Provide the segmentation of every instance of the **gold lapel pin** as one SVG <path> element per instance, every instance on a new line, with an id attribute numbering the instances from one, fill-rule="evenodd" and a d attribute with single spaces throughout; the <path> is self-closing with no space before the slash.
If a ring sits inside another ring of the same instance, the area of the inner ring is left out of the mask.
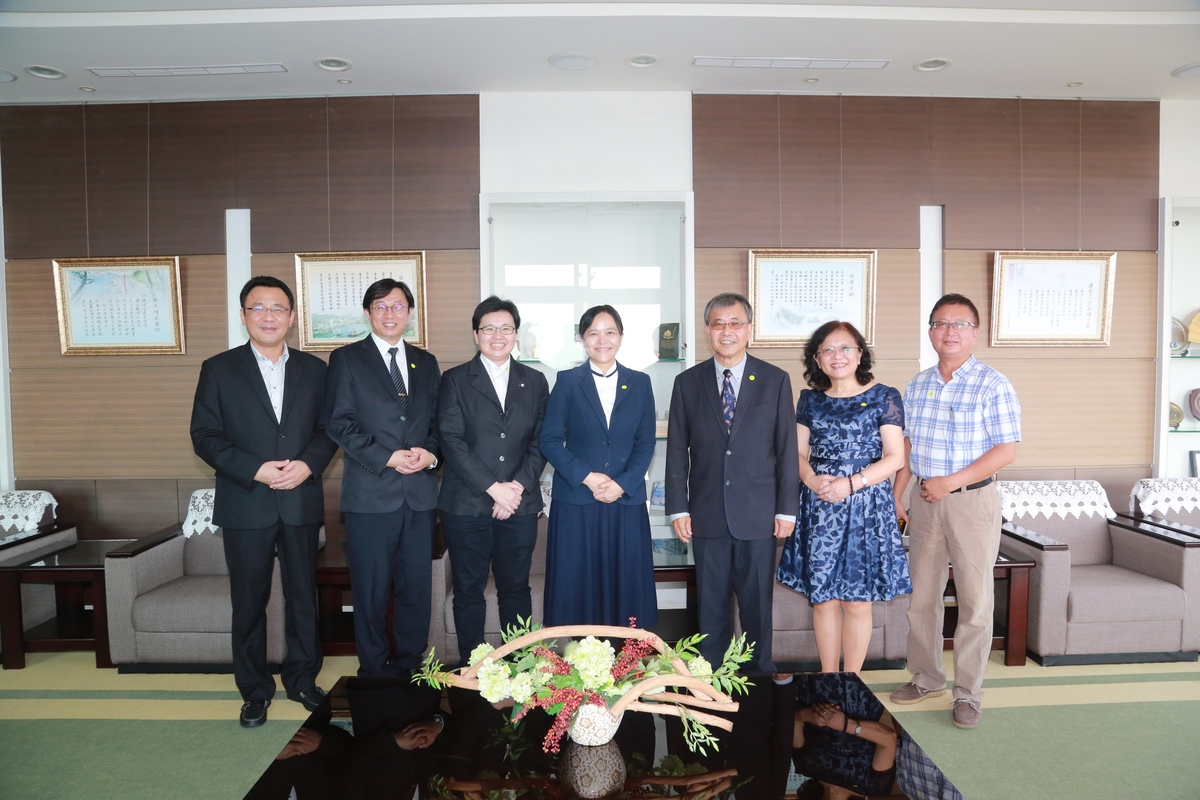
<path id="1" fill-rule="evenodd" d="M 626 390 L 628 388 L 627 385 L 622 385 L 621 388 L 622 390 Z"/>
<path id="2" fill-rule="evenodd" d="M 756 375 L 752 374 L 749 377 L 750 382 L 755 380 L 755 376 Z"/>

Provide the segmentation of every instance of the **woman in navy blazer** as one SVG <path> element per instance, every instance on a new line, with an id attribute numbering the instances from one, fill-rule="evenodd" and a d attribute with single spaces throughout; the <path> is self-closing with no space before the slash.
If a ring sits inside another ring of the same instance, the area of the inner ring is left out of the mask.
<path id="1" fill-rule="evenodd" d="M 549 520 L 543 621 L 546 625 L 601 624 L 627 626 L 633 617 L 638 627 L 649 627 L 658 622 L 645 479 L 655 446 L 655 408 L 649 376 L 616 363 L 624 329 L 619 313 L 609 305 L 590 307 L 582 316 L 578 328 L 589 359 L 579 367 L 559 372 L 548 402 L 540 439 L 541 451 L 554 468 L 552 500 Z"/>

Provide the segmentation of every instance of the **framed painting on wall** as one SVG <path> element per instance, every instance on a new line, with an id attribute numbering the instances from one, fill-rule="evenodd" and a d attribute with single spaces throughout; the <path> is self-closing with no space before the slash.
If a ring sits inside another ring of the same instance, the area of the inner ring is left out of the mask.
<path id="1" fill-rule="evenodd" d="M 374 251 L 366 252 L 296 253 L 299 341 L 302 350 L 328 351 L 361 339 L 372 330 L 361 304 L 367 288 L 377 280 L 391 278 L 404 282 L 413 293 L 414 302 L 403 339 L 417 347 L 426 347 L 425 257 L 423 251 Z"/>
<path id="2" fill-rule="evenodd" d="M 116 355 L 181 354 L 185 353 L 178 257 L 132 257 L 93 259 L 56 259 L 52 263 L 62 355 Z"/>
<path id="3" fill-rule="evenodd" d="M 1116 261 L 1116 252 L 1046 251 L 997 251 L 994 260 L 991 330 L 991 346 L 1109 346 Z"/>
<path id="4" fill-rule="evenodd" d="M 749 272 L 750 300 L 755 310 L 749 345 L 761 347 L 802 347 L 818 327 L 828 321 L 839 320 L 850 322 L 862 333 L 868 344 L 873 344 L 877 251 L 871 250 L 752 250 L 749 254 Z"/>

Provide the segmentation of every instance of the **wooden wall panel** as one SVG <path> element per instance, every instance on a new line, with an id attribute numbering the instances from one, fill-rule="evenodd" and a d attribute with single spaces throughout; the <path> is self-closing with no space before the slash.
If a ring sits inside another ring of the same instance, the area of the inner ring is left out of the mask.
<path id="1" fill-rule="evenodd" d="M 1159 180 L 1159 116 L 1157 103 L 1137 102 L 1086 102 L 1082 104 L 1081 149 L 1081 189 L 1082 249 L 1155 251 L 1158 241 L 1157 215 Z"/>
<path id="2" fill-rule="evenodd" d="M 149 250 L 148 109 L 147 104 L 85 105 L 87 148 L 86 163 L 90 250 L 91 257 L 153 255 Z"/>
<path id="3" fill-rule="evenodd" d="M 1023 239 L 1018 249 L 1080 249 L 1080 104 L 1073 101 L 1021 101 L 1019 106 L 1021 122 L 1022 200 Z"/>
<path id="4" fill-rule="evenodd" d="M 179 494 L 177 481 L 173 478 L 167 479 L 97 481 L 97 538 L 142 538 L 166 527 L 178 524 Z"/>
<path id="5" fill-rule="evenodd" d="M 477 95 L 395 97 L 395 242 L 398 249 L 479 249 L 479 104 Z"/>
<path id="6" fill-rule="evenodd" d="M 480 254 L 478 250 L 456 250 L 452 251 L 427 251 L 427 297 L 429 309 L 428 324 L 429 349 L 436 355 L 442 371 L 473 358 L 477 351 L 471 331 L 471 316 L 480 299 Z"/>
<path id="7" fill-rule="evenodd" d="M 237 161 L 238 109 L 242 107 L 236 102 L 208 102 L 204 103 L 156 103 L 149 106 L 150 134 L 150 247 L 153 255 L 198 254 L 225 254 L 225 210 L 239 207 Z"/>
<path id="8" fill-rule="evenodd" d="M 842 247 L 844 240 L 842 194 L 841 97 L 818 97 L 808 98 L 780 97 L 780 188 L 782 227 L 781 242 L 804 242 L 811 247 Z"/>
<path id="9" fill-rule="evenodd" d="M 251 208 L 252 252 L 325 251 L 330 249 L 330 227 L 328 166 L 328 145 L 325 98 L 306 98 L 283 101 L 240 101 L 234 104 L 238 122 L 237 156 L 238 162 L 238 207 Z"/>
<path id="10" fill-rule="evenodd" d="M 695 194 L 695 247 L 784 247 L 781 232 L 779 98 L 754 96 L 697 95 L 693 99 L 693 183 Z"/>
<path id="11" fill-rule="evenodd" d="M 6 257 L 10 259 L 38 255 L 46 257 L 86 257 L 88 253 L 88 229 L 84 161 L 84 118 L 82 106 L 23 106 L 0 108 L 0 156 L 3 166 L 4 226 Z"/>
<path id="12" fill-rule="evenodd" d="M 394 170 L 394 98 L 390 97 L 332 98 L 329 103 L 329 153 L 330 249 L 335 251 L 350 250 L 388 250 L 394 248 L 393 174 Z"/>
<path id="13" fill-rule="evenodd" d="M 843 152 L 843 223 L 845 247 L 893 248 L 919 248 L 919 206 L 930 197 L 931 98 L 844 97 L 842 110 Z"/>
<path id="14" fill-rule="evenodd" d="M 1000 249 L 1018 249 L 1021 245 L 1021 170 L 1020 121 L 1017 100 L 977 100 L 967 104 L 958 99 L 934 98 L 932 104 L 932 199 L 945 207 L 944 226 L 945 247 L 949 249 L 993 248 Z"/>

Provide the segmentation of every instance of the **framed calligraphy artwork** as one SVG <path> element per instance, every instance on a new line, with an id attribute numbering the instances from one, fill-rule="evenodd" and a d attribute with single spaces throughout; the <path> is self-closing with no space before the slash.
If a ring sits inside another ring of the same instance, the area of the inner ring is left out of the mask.
<path id="1" fill-rule="evenodd" d="M 178 257 L 132 257 L 93 259 L 56 259 L 52 263 L 62 355 L 117 355 L 184 354 L 184 339 Z"/>
<path id="2" fill-rule="evenodd" d="M 750 300 L 755 310 L 749 345 L 761 347 L 802 347 L 818 327 L 828 321 L 839 320 L 850 322 L 862 333 L 868 344 L 873 344 L 877 253 L 873 250 L 752 250 L 749 254 L 749 272 Z"/>
<path id="3" fill-rule="evenodd" d="M 361 305 L 366 289 L 377 280 L 391 278 L 404 282 L 414 295 L 414 302 L 403 339 L 417 347 L 426 347 L 425 257 L 423 251 L 374 251 L 362 252 L 296 253 L 299 342 L 302 350 L 328 351 L 364 338 L 372 329 Z"/>
<path id="4" fill-rule="evenodd" d="M 1116 252 L 1078 252 L 997 251 L 995 255 L 990 346 L 1109 346 L 1116 262 Z"/>

